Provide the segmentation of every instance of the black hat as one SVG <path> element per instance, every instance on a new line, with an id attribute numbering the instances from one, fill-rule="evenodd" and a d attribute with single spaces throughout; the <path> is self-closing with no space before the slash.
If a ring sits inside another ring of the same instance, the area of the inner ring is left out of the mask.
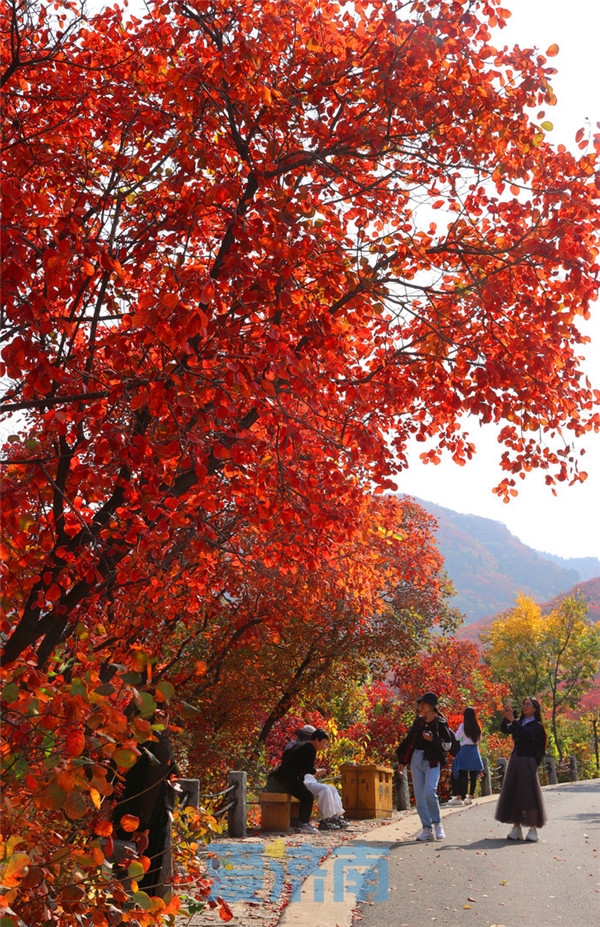
<path id="1" fill-rule="evenodd" d="M 430 692 L 425 692 L 417 701 L 420 703 L 425 703 L 430 705 L 434 708 L 437 708 L 438 702 L 438 697 L 434 693 Z"/>

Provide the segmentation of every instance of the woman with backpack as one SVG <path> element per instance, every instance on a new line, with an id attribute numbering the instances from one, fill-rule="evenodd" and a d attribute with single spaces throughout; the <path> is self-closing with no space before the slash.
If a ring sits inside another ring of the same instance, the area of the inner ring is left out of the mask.
<path id="1" fill-rule="evenodd" d="M 495 814 L 496 820 L 514 825 L 507 836 L 508 840 L 519 840 L 523 839 L 522 826 L 526 825 L 529 829 L 525 839 L 534 842 L 538 840 L 537 828 L 544 827 L 546 816 L 537 769 L 545 754 L 547 738 L 542 721 L 539 702 L 534 698 L 528 697 L 523 700 L 521 717 L 517 720 L 509 702 L 504 706 L 501 727 L 502 732 L 513 736 L 514 745 L 504 778 Z"/>

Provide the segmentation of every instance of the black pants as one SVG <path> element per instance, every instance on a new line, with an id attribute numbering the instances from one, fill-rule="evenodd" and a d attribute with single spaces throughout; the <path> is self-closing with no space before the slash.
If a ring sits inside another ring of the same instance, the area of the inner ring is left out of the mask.
<path id="1" fill-rule="evenodd" d="M 299 807 L 298 819 L 300 824 L 309 823 L 313 808 L 314 797 L 304 784 L 298 780 L 292 782 L 279 780 L 269 774 L 265 791 L 288 793 L 299 799 L 300 804 Z"/>
<path id="2" fill-rule="evenodd" d="M 475 792 L 478 778 L 480 774 L 476 771 L 459 770 L 457 777 L 452 776 L 453 795 L 458 795 L 464 799 L 467 795 L 468 787 L 470 784 L 469 794 L 473 797 Z"/>

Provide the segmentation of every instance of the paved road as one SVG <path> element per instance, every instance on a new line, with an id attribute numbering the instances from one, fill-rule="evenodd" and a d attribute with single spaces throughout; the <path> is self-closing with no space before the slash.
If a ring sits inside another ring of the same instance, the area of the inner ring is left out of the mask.
<path id="1" fill-rule="evenodd" d="M 419 843 L 412 840 L 393 843 L 388 856 L 388 891 L 386 900 L 374 901 L 375 895 L 367 895 L 367 902 L 359 905 L 356 927 L 515 927 L 532 923 L 539 927 L 598 927 L 600 923 L 600 779 L 544 788 L 544 797 L 548 814 L 548 824 L 541 830 L 539 843 L 511 842 L 505 838 L 510 827 L 494 821 L 495 801 L 484 801 L 445 815 L 446 840 L 433 843 Z"/>

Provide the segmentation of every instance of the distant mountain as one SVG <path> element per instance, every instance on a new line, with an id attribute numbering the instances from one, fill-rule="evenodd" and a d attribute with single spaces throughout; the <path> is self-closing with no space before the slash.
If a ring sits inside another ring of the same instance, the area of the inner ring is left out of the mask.
<path id="1" fill-rule="evenodd" d="M 588 606 L 588 616 L 591 621 L 596 622 L 600 621 L 600 577 L 576 584 L 577 585 L 561 594 L 568 595 L 582 594 Z M 479 633 L 494 621 L 499 615 L 492 615 L 464 625 L 457 632 L 457 637 L 479 643 Z M 550 607 L 550 603 L 541 603 L 543 608 Z"/>
<path id="2" fill-rule="evenodd" d="M 588 580 L 597 578 L 600 573 L 600 560 L 593 557 L 565 559 L 546 552 L 539 553 L 543 558 L 568 569 L 575 569 L 579 574 L 580 578 L 584 583 Z"/>
<path id="3" fill-rule="evenodd" d="M 417 498 L 418 503 L 435 517 L 438 523 L 437 544 L 445 560 L 447 573 L 453 582 L 457 593 L 450 603 L 465 614 L 466 623 L 477 622 L 484 618 L 489 618 L 514 606 L 518 593 L 532 597 L 538 603 L 547 602 L 559 594 L 564 593 L 586 580 L 600 576 L 600 560 L 593 558 L 582 558 L 567 560 L 538 552 L 520 542 L 501 522 L 472 515 L 464 515 Z"/>

